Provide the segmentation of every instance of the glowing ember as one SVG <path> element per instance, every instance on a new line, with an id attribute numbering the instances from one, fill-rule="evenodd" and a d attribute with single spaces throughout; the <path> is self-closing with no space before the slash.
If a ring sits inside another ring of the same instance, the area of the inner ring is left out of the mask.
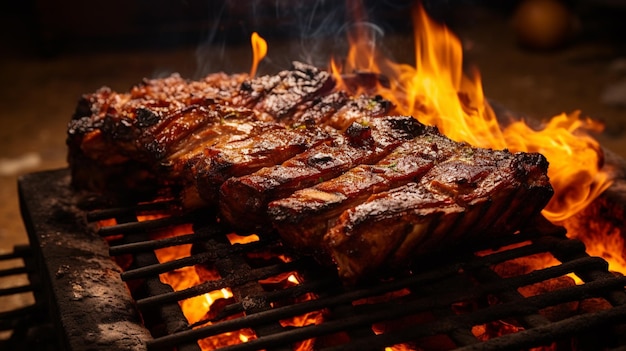
<path id="1" fill-rule="evenodd" d="M 239 235 L 236 233 L 230 233 L 226 235 L 228 239 L 231 244 L 244 244 L 259 241 L 259 237 L 255 234 L 251 234 L 246 236 Z"/>

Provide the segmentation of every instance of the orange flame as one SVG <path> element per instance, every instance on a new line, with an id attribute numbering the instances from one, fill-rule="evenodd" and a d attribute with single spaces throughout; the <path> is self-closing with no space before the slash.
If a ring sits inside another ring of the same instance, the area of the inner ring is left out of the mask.
<path id="1" fill-rule="evenodd" d="M 532 128 L 522 121 L 516 121 L 503 128 L 485 98 L 479 74 L 475 70 L 468 76 L 463 71 L 462 43 L 446 28 L 432 21 L 420 6 L 413 13 L 416 62 L 412 65 L 395 63 L 380 54 L 366 30 L 358 29 L 350 34 L 350 48 L 344 60 L 330 60 L 329 69 L 337 81 L 337 89 L 347 90 L 354 94 L 371 91 L 349 91 L 354 88 L 343 82 L 344 74 L 361 71 L 374 73 L 386 78 L 385 84 L 379 83 L 375 91 L 395 104 L 395 113 L 414 116 L 426 124 L 435 125 L 448 137 L 477 146 L 498 149 L 508 148 L 512 151 L 539 152 L 545 155 L 550 163 L 549 174 L 556 194 L 543 213 L 551 221 L 563 221 L 582 210 L 611 184 L 611 178 L 602 171 L 602 152 L 599 144 L 586 133 L 601 130 L 599 122 L 581 118 L 578 112 L 555 116 L 539 128 Z M 226 288 L 180 302 L 190 324 L 203 320 L 216 300 L 232 298 L 232 292 Z M 160 276 L 162 280 L 178 290 L 193 286 L 209 279 L 219 279 L 219 274 L 212 278 L 209 271 L 202 278 L 193 266 Z M 250 76 L 255 77 L 259 63 L 267 54 L 267 42 L 256 33 L 251 36 L 253 59 Z M 163 262 L 176 258 L 190 256 L 190 244 L 156 251 L 159 261 Z M 280 321 L 285 325 L 300 326 L 318 322 L 322 315 L 321 310 L 292 320 Z M 228 336 L 228 340 L 218 342 L 226 344 L 244 342 L 255 336 L 253 331 L 242 331 Z M 232 245 L 243 244 L 259 240 L 257 235 L 242 236 L 232 233 L 227 236 Z M 292 273 L 266 282 L 297 285 L 301 281 Z M 217 344 L 204 339 L 200 344 L 203 349 L 213 349 Z M 483 335 L 488 326 L 476 326 L 472 331 L 477 335 Z M 409 345 L 396 345 L 385 350 L 409 350 Z M 309 340 L 299 345 L 304 349 L 312 347 Z"/>
<path id="2" fill-rule="evenodd" d="M 358 71 L 368 71 L 385 77 L 389 82 L 385 85 L 379 84 L 375 92 L 395 104 L 395 113 L 414 116 L 425 124 L 436 125 L 442 133 L 455 140 L 467 142 L 475 146 L 499 149 L 507 148 L 513 152 L 541 152 L 550 162 L 549 175 L 556 194 L 543 212 L 550 221 L 557 222 L 565 220 L 587 206 L 611 184 L 611 179 L 602 169 L 602 152 L 598 143 L 586 133 L 601 130 L 601 124 L 590 119 L 581 119 L 578 113 L 558 115 L 534 130 L 521 120 L 502 128 L 484 95 L 479 74 L 473 70 L 470 76 L 463 73 L 462 43 L 446 27 L 431 20 L 420 5 L 413 13 L 415 49 L 415 65 L 395 63 L 380 55 L 371 43 L 375 42 L 365 30 L 356 31 L 349 37 L 350 49 L 342 65 L 336 59 L 331 60 L 329 70 L 336 78 L 340 89 L 349 89 L 342 78 L 343 74 Z"/>
<path id="3" fill-rule="evenodd" d="M 267 43 L 257 32 L 253 32 L 251 36 L 251 42 L 253 54 L 253 60 L 250 72 L 250 77 L 254 77 L 256 74 L 259 62 L 266 56 L 268 47 Z"/>

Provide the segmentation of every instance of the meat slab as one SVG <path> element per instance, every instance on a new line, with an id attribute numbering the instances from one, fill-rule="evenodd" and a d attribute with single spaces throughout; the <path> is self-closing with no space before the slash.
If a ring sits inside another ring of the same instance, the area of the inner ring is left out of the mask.
<path id="1" fill-rule="evenodd" d="M 122 94 L 105 87 L 82 97 L 68 127 L 68 157 L 73 183 L 77 188 L 116 194 L 134 201 L 154 197 L 164 191 L 179 197 L 185 209 L 207 208 L 207 214 L 216 213 L 236 230 L 258 232 L 277 231 L 287 245 L 336 265 L 340 276 L 348 283 L 354 283 L 387 269 L 403 267 L 415 257 L 448 241 L 461 241 L 514 233 L 539 214 L 554 193 L 547 176 L 548 163 L 542 155 L 476 148 L 447 138 L 434 127 L 421 124 L 418 116 L 397 116 L 392 103 L 378 96 L 354 95 L 338 88 L 330 73 L 296 61 L 292 67 L 277 74 L 253 78 L 243 74 L 216 73 L 197 81 L 186 80 L 175 74 L 167 78 L 146 80 Z"/>
<path id="2" fill-rule="evenodd" d="M 446 242 L 460 242 L 464 240 L 483 239 L 493 235 L 511 234 L 526 222 L 532 220 L 541 209 L 528 204 L 547 203 L 553 192 L 545 173 L 548 165 L 544 157 L 536 154 L 527 154 L 469 148 L 465 148 L 448 159 L 431 167 L 427 172 L 402 186 L 373 194 L 365 200 L 342 211 L 323 238 L 339 268 L 339 274 L 347 281 L 352 281 L 381 269 L 405 265 L 413 257 L 432 250 Z"/>

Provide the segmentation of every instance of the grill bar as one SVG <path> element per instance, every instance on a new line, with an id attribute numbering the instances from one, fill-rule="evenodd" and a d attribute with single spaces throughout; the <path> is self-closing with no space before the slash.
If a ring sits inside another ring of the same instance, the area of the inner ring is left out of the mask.
<path id="1" fill-rule="evenodd" d="M 473 343 L 457 348 L 456 351 L 486 350 L 524 349 L 548 344 L 553 341 L 566 337 L 571 337 L 579 332 L 626 321 L 624 314 L 626 306 L 620 306 L 613 309 L 598 312 L 593 315 L 584 315 L 573 317 L 563 321 L 554 322 L 549 325 L 542 326 L 495 338 L 478 343 Z M 336 351 L 357 350 L 381 348 L 415 339 L 422 336 L 433 335 L 449 332 L 450 323 L 457 323 L 462 321 L 453 321 L 442 319 L 425 329 L 421 328 L 417 329 L 408 328 L 400 332 L 393 332 L 366 339 L 355 340 L 349 344 L 325 349 L 323 351 Z M 509 309 L 504 308 L 502 312 L 506 314 L 514 312 L 523 308 L 516 307 Z M 471 326 L 472 322 L 480 320 L 482 318 L 472 319 L 472 321 L 468 320 L 463 321 L 467 326 Z M 484 321 L 490 320 L 489 316 L 484 316 L 480 313 Z"/>
<path id="2" fill-rule="evenodd" d="M 549 325 L 540 326 L 532 329 L 524 330 L 514 334 L 510 334 L 505 338 L 497 338 L 481 343 L 478 348 L 476 344 L 470 347 L 459 348 L 458 351 L 481 350 L 499 350 L 515 348 L 529 348 L 539 344 L 548 344 L 553 341 L 569 337 L 583 331 L 587 331 L 626 322 L 624 315 L 626 312 L 626 306 L 618 306 L 611 309 L 597 312 L 592 315 L 581 315 L 572 317 L 566 320 L 554 322 Z M 594 338 L 599 337 L 594 334 Z"/>
<path id="3" fill-rule="evenodd" d="M 143 241 L 117 245 L 110 248 L 109 252 L 111 256 L 119 256 L 125 254 L 131 254 L 139 252 L 150 251 L 157 249 L 173 246 L 192 243 L 202 239 L 208 238 L 212 234 L 201 234 L 191 233 L 193 234 L 182 235 L 163 239 Z"/>
<path id="4" fill-rule="evenodd" d="M 155 211 L 161 211 L 174 209 L 178 206 L 174 200 L 168 199 L 164 200 L 144 203 L 137 204 L 130 206 L 92 210 L 86 213 L 86 217 L 87 221 L 92 222 L 119 217 L 121 217 Z"/>
<path id="5" fill-rule="evenodd" d="M 277 275 L 297 268 L 297 264 L 288 264 L 286 265 L 277 265 L 252 271 L 247 274 L 231 278 L 227 278 L 219 280 L 211 281 L 180 291 L 145 298 L 137 301 L 138 306 L 145 308 L 163 303 L 179 301 L 204 294 L 212 291 L 243 284 L 254 279 L 262 279 Z"/>
<path id="6" fill-rule="evenodd" d="M 289 298 L 300 296 L 308 292 L 320 293 L 325 289 L 336 286 L 337 281 L 334 277 L 329 279 L 321 279 L 312 283 L 307 283 L 307 282 L 282 290 L 267 292 L 258 295 L 255 299 L 262 299 L 270 302 L 274 302 Z M 243 305 L 250 302 L 250 297 L 243 302 L 237 302 L 227 306 L 221 311 L 221 313 L 213 318 L 202 320 L 194 324 L 193 326 L 201 326 L 209 322 L 213 322 L 218 321 L 227 317 L 244 311 L 245 309 Z"/>
<path id="7" fill-rule="evenodd" d="M 162 229 L 173 226 L 188 223 L 192 217 L 188 215 L 182 215 L 180 216 L 169 217 L 137 222 L 139 221 L 120 223 L 114 226 L 108 227 L 101 227 L 98 232 L 99 235 L 104 237 L 122 234 L 140 234 L 151 230 Z"/>

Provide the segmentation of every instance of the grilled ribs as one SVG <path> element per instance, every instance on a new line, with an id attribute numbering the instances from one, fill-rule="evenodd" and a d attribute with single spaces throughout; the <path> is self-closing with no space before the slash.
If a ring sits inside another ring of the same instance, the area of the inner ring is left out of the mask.
<path id="1" fill-rule="evenodd" d="M 221 187 L 221 214 L 232 223 L 236 223 L 239 228 L 250 230 L 260 225 L 266 227 L 270 225 L 267 210 L 268 203 L 290 195 L 295 191 L 314 185 L 328 179 L 332 179 L 360 164 L 371 164 L 381 159 L 404 141 L 412 139 L 421 134 L 425 127 L 413 117 L 391 117 L 364 118 L 348 127 L 342 136 L 337 138 L 331 144 L 320 144 L 276 166 L 266 167 L 246 176 L 229 178 Z M 249 221 L 241 222 L 237 218 L 248 218 Z"/>
<path id="2" fill-rule="evenodd" d="M 442 135 L 434 127 L 424 127 L 421 133 L 414 138 L 401 144 L 379 162 L 372 165 L 361 164 L 338 176 L 311 187 L 298 190 L 290 196 L 269 203 L 268 212 L 276 229 L 287 242 L 302 249 L 311 248 L 321 241 L 324 235 L 333 224 L 342 212 L 358 204 L 374 194 L 416 180 L 436 164 L 455 154 L 461 148 L 472 148 L 466 144 L 456 143 Z M 298 237 L 289 234 L 298 231 Z"/>
<path id="3" fill-rule="evenodd" d="M 444 242 L 456 242 L 495 235 L 511 234 L 536 215 L 547 204 L 553 193 L 546 173 L 548 164 L 545 158 L 538 154 L 528 154 L 470 148 L 463 148 L 459 153 L 434 166 L 419 179 L 394 189 L 374 194 L 365 201 L 342 212 L 323 239 L 327 245 L 343 279 L 350 282 L 386 267 L 397 267 L 408 263 L 414 255 L 419 255 L 439 246 Z"/>
<path id="4" fill-rule="evenodd" d="M 163 79 L 145 80 L 128 93 L 116 93 L 107 88 L 83 96 L 68 127 L 69 162 L 74 184 L 79 187 L 129 194 L 149 194 L 164 188 L 174 188 L 182 193 L 187 206 L 215 205 L 217 185 L 213 182 L 206 183 L 207 176 L 222 181 L 229 177 L 254 172 L 260 167 L 280 163 L 290 157 L 332 137 L 322 134 L 341 132 L 358 119 L 383 116 L 389 113 L 391 103 L 379 97 L 349 96 L 342 91 L 332 92 L 335 82 L 328 73 L 311 66 L 295 62 L 292 69 L 252 79 L 242 74 L 231 75 L 213 74 L 200 81 L 187 81 L 176 75 Z M 320 136 L 309 142 L 295 140 L 306 133 Z M 221 172 L 228 168 L 229 172 L 220 177 L 214 170 Z M 236 155 L 249 155 L 245 161 Z M 205 184 L 210 184 L 211 191 L 204 189 Z"/>
<path id="5" fill-rule="evenodd" d="M 423 125 L 413 116 L 394 116 L 394 105 L 379 96 L 353 95 L 337 88 L 331 74 L 297 61 L 290 70 L 256 78 L 241 74 L 212 74 L 199 81 L 189 81 L 175 75 L 162 79 L 145 80 L 127 93 L 116 93 L 105 87 L 82 97 L 68 128 L 68 157 L 74 186 L 142 199 L 166 190 L 180 198 L 184 208 L 215 207 L 222 219 L 240 230 L 276 230 L 285 243 L 300 251 L 313 253 L 323 261 L 333 261 L 345 282 L 355 282 L 384 268 L 402 267 L 416 255 L 438 246 L 445 240 L 464 240 L 492 235 L 513 233 L 541 211 L 553 193 L 547 177 L 547 161 L 539 154 L 513 154 L 505 150 L 482 149 L 450 140 L 433 127 Z"/>

